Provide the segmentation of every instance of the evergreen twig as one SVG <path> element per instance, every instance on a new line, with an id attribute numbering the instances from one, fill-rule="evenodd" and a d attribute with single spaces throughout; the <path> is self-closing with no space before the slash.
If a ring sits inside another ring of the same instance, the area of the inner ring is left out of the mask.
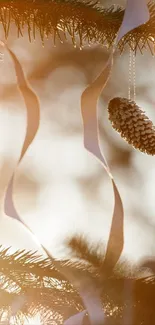
<path id="1" fill-rule="evenodd" d="M 6 318 L 10 317 L 10 313 L 17 304 L 17 308 L 14 317 L 15 323 L 21 325 L 24 317 L 30 317 L 34 316 L 39 312 L 43 320 L 43 324 L 53 324 L 58 325 L 63 324 L 64 320 L 70 316 L 79 312 L 84 308 L 82 304 L 81 299 L 74 288 L 59 273 L 48 259 L 44 259 L 35 253 L 23 251 L 18 251 L 12 254 L 10 254 L 8 249 L 3 249 L 1 245 L 0 254 L 0 317 L 5 313 Z M 139 277 L 136 273 L 129 277 L 124 273 L 123 268 L 119 273 L 115 269 L 110 276 L 106 275 L 103 282 L 99 280 L 104 276 L 100 272 L 100 267 L 103 262 L 103 254 L 99 255 L 89 247 L 86 241 L 82 238 L 76 237 L 69 240 L 69 246 L 72 247 L 74 255 L 80 259 L 78 264 L 72 260 L 64 261 L 60 261 L 61 265 L 68 263 L 68 267 L 72 267 L 72 270 L 78 271 L 80 266 L 80 272 L 76 274 L 80 277 L 81 272 L 90 276 L 92 273 L 97 286 L 99 282 L 102 289 L 102 299 L 105 313 L 107 317 L 106 325 L 120 325 L 124 309 L 131 303 L 133 307 L 133 325 L 142 325 L 154 324 L 155 320 L 154 306 L 155 294 L 155 276 Z M 125 283 L 133 288 L 131 302 L 128 296 L 124 296 Z M 81 259 L 89 264 L 91 268 L 87 267 L 85 263 L 81 262 Z"/>
<path id="2" fill-rule="evenodd" d="M 109 8 L 105 8 L 99 5 L 98 1 L 92 0 L 27 0 L 23 1 L 17 0 L 0 0 L 0 21 L 3 27 L 6 40 L 8 38 L 11 27 L 11 22 L 14 22 L 16 27 L 18 36 L 23 36 L 23 29 L 26 25 L 30 43 L 36 36 L 36 31 L 38 30 L 43 43 L 46 38 L 53 36 L 54 44 L 57 37 L 61 40 L 66 39 L 69 34 L 75 47 L 77 42 L 81 48 L 85 43 L 106 45 L 109 49 L 112 46 L 123 18 L 124 12 L 124 8 L 112 6 Z M 137 28 L 126 35 L 118 44 L 119 51 L 122 52 L 127 44 L 133 51 L 141 50 L 141 54 L 145 48 L 149 49 L 153 53 L 152 45 L 155 45 L 155 2 L 149 2 L 150 18 L 149 22 Z"/>

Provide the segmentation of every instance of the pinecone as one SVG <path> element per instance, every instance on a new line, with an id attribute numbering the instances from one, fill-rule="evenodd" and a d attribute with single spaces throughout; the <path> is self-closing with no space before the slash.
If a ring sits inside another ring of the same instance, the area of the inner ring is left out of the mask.
<path id="1" fill-rule="evenodd" d="M 155 128 L 153 124 L 141 109 L 137 106 L 135 102 L 127 99 L 118 97 L 119 98 L 113 98 L 109 103 L 108 109 L 109 115 L 109 119 L 111 122 L 114 129 L 118 131 L 125 140 L 134 147 L 139 150 L 150 155 L 155 155 Z"/>

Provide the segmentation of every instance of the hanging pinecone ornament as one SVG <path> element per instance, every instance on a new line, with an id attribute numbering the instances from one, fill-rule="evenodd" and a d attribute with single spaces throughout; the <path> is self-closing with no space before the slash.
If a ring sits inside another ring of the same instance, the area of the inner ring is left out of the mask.
<path id="1" fill-rule="evenodd" d="M 113 98 L 109 103 L 108 109 L 109 115 L 109 119 L 114 129 L 119 132 L 124 139 L 135 148 L 141 151 L 150 155 L 155 155 L 155 128 L 151 120 L 146 116 L 144 111 L 133 101 L 126 98 L 117 97 L 119 98 Z"/>

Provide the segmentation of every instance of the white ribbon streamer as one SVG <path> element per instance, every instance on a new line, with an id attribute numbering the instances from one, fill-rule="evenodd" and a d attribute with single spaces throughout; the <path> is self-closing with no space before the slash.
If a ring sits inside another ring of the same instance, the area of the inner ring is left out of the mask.
<path id="1" fill-rule="evenodd" d="M 149 13 L 147 5 L 145 0 L 128 0 L 127 3 L 123 20 L 117 36 L 116 41 L 114 47 L 111 52 L 102 72 L 96 79 L 83 93 L 81 99 L 81 111 L 83 120 L 84 130 L 84 145 L 87 150 L 91 153 L 98 159 L 99 159 L 110 178 L 113 186 L 115 203 L 114 204 L 114 210 L 111 229 L 107 247 L 105 259 L 104 264 L 105 269 L 107 266 L 113 268 L 117 262 L 121 254 L 123 247 L 124 240 L 123 235 L 123 221 L 124 217 L 122 201 L 118 190 L 109 167 L 103 154 L 101 151 L 99 141 L 99 133 L 97 113 L 97 105 L 98 99 L 103 89 L 104 89 L 109 78 L 113 63 L 113 55 L 116 50 L 118 44 L 121 39 L 129 32 L 133 29 L 145 23 L 149 20 Z M 103 272 L 105 270 L 102 268 Z"/>

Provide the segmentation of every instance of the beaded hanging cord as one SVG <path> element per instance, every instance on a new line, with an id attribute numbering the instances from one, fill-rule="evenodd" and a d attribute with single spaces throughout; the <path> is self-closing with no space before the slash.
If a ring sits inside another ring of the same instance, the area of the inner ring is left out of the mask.
<path id="1" fill-rule="evenodd" d="M 136 69 L 135 71 L 136 67 L 136 55 L 134 50 L 133 52 L 131 47 L 130 46 L 129 53 L 129 73 L 128 90 L 128 99 L 131 100 L 133 94 L 133 99 L 135 102 L 136 100 Z M 132 92 L 133 89 L 133 93 Z"/>
<path id="2" fill-rule="evenodd" d="M 109 119 L 113 127 L 116 131 L 120 133 L 121 137 L 124 139 L 136 149 L 140 150 L 140 151 L 149 155 L 155 155 L 155 127 L 153 123 L 145 113 L 136 103 L 136 75 L 135 68 L 136 57 L 135 52 L 130 46 L 129 55 L 129 79 L 128 94 L 128 98 L 124 98 L 118 97 L 114 98 L 109 102 L 108 111 L 109 115 Z"/>

